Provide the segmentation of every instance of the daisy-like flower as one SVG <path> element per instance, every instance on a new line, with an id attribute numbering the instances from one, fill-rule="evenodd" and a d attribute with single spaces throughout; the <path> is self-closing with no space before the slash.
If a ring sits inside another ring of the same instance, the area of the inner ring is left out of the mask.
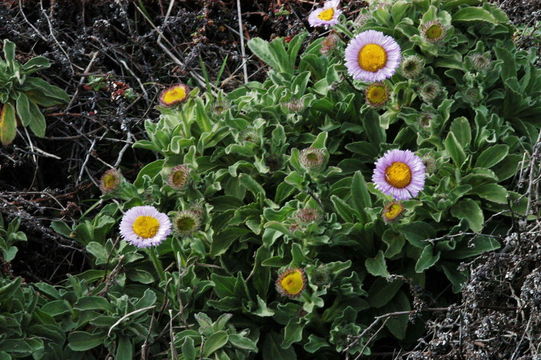
<path id="1" fill-rule="evenodd" d="M 421 159 L 412 152 L 408 150 L 398 150 L 396 149 L 387 151 L 384 156 L 377 161 L 372 178 L 376 188 L 384 193 L 393 197 L 398 200 L 406 200 L 415 197 L 423 189 L 425 181 L 425 167 Z"/>
<path id="2" fill-rule="evenodd" d="M 350 75 L 355 79 L 370 82 L 381 81 L 392 76 L 400 64 L 401 57 L 400 48 L 398 44 L 392 37 L 385 35 L 381 32 L 372 30 L 368 30 L 361 33 L 351 40 L 345 51 L 345 64 Z"/>
<path id="3" fill-rule="evenodd" d="M 103 194 L 109 193 L 117 189 L 121 182 L 122 177 L 119 171 L 115 169 L 109 169 L 103 174 L 101 178 L 99 187 Z"/>
<path id="4" fill-rule="evenodd" d="M 128 210 L 124 215 L 120 224 L 120 232 L 123 239 L 132 244 L 140 248 L 144 248 L 160 244 L 171 232 L 171 223 L 167 215 L 159 212 L 154 206 L 137 206 Z"/>
<path id="5" fill-rule="evenodd" d="M 445 27 L 438 21 L 430 21 L 422 26 L 421 33 L 424 39 L 430 42 L 435 43 L 441 40 L 445 37 L 447 31 Z"/>
<path id="6" fill-rule="evenodd" d="M 385 206 L 382 212 L 382 217 L 385 223 L 387 223 L 395 221 L 402 215 L 405 209 L 401 203 L 396 201 L 394 201 L 385 205 Z"/>
<path id="7" fill-rule="evenodd" d="M 184 84 L 176 84 L 162 91 L 159 98 L 161 105 L 169 107 L 176 105 L 185 101 L 188 97 L 190 90 L 188 86 Z"/>
<path id="8" fill-rule="evenodd" d="M 424 67 L 424 61 L 420 57 L 416 55 L 412 55 L 405 58 L 401 65 L 401 71 L 404 76 L 409 79 L 413 79 L 420 75 Z"/>
<path id="9" fill-rule="evenodd" d="M 174 227 L 176 232 L 184 236 L 190 235 L 196 232 L 200 227 L 201 223 L 200 219 L 200 215 L 198 212 L 190 210 L 185 210 L 180 212 L 174 217 L 173 222 Z"/>
<path id="10" fill-rule="evenodd" d="M 173 188 L 177 190 L 181 190 L 185 188 L 189 180 L 190 168 L 186 165 L 176 165 L 171 171 L 167 177 L 167 184 Z"/>
<path id="11" fill-rule="evenodd" d="M 366 102 L 370 105 L 374 107 L 379 107 L 384 105 L 388 101 L 389 97 L 389 92 L 387 88 L 384 83 L 377 82 L 370 85 L 365 91 L 365 96 Z"/>
<path id="12" fill-rule="evenodd" d="M 323 149 L 308 147 L 310 148 L 303 149 L 300 153 L 299 160 L 301 164 L 305 169 L 310 170 L 317 170 L 323 165 L 325 157 Z"/>
<path id="13" fill-rule="evenodd" d="M 310 26 L 314 27 L 323 26 L 327 28 L 338 23 L 338 19 L 342 12 L 338 7 L 340 3 L 340 0 L 331 0 L 325 2 L 323 8 L 319 8 L 315 10 L 309 15 L 308 20 Z"/>
<path id="14" fill-rule="evenodd" d="M 295 298 L 299 296 L 305 288 L 307 282 L 305 274 L 303 270 L 299 268 L 285 270 L 285 271 L 280 274 L 275 284 L 276 289 L 281 295 L 286 296 L 291 298 Z"/>

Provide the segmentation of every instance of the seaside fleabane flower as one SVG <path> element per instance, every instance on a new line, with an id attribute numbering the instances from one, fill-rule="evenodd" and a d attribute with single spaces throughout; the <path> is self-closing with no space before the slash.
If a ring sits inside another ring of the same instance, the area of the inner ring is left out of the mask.
<path id="1" fill-rule="evenodd" d="M 338 23 L 338 19 L 342 12 L 338 7 L 340 3 L 340 0 L 331 0 L 325 2 L 323 8 L 319 8 L 315 10 L 309 15 L 308 20 L 309 24 L 313 27 L 324 26 L 327 28 Z"/>
<path id="2" fill-rule="evenodd" d="M 185 101 L 188 97 L 190 90 L 188 86 L 184 84 L 176 84 L 162 91 L 159 98 L 160 104 L 168 107 L 176 105 Z"/>
<path id="3" fill-rule="evenodd" d="M 197 211 L 191 210 L 185 210 L 180 212 L 174 217 L 173 222 L 175 231 L 182 236 L 186 236 L 191 235 L 196 232 L 200 228 L 201 224 L 200 215 Z"/>
<path id="4" fill-rule="evenodd" d="M 374 107 L 379 107 L 384 105 L 388 101 L 389 97 L 389 91 L 385 84 L 379 82 L 377 83 L 372 83 L 365 91 L 365 96 L 366 102 L 370 105 Z"/>
<path id="5" fill-rule="evenodd" d="M 373 30 L 369 30 L 361 33 L 351 40 L 345 51 L 345 64 L 350 75 L 356 80 L 360 80 L 368 82 L 377 82 L 391 77 L 399 66 L 401 58 L 400 46 L 392 37 L 385 35 L 381 32 Z"/>
<path id="6" fill-rule="evenodd" d="M 167 177 L 167 181 L 168 185 L 177 190 L 181 190 L 185 188 L 189 180 L 190 170 L 187 165 L 178 165 L 173 167 Z"/>
<path id="7" fill-rule="evenodd" d="M 424 39 L 430 42 L 435 43 L 440 41 L 446 36 L 447 30 L 439 21 L 430 21 L 422 26 L 421 33 Z"/>
<path id="8" fill-rule="evenodd" d="M 420 158 L 412 152 L 408 150 L 398 150 L 396 149 L 387 151 L 384 156 L 377 160 L 372 179 L 376 188 L 384 193 L 393 197 L 398 200 L 406 200 L 417 196 L 424 186 L 426 174 L 425 166 Z"/>
<path id="9" fill-rule="evenodd" d="M 305 274 L 303 270 L 299 268 L 285 270 L 285 271 L 280 274 L 275 284 L 277 290 L 281 295 L 293 298 L 298 297 L 306 287 L 306 278 Z"/>
<path id="10" fill-rule="evenodd" d="M 385 205 L 383 210 L 382 212 L 382 216 L 383 220 L 387 223 L 395 221 L 399 219 L 399 218 L 403 213 L 405 209 L 403 205 L 400 202 L 394 201 Z"/>
<path id="11" fill-rule="evenodd" d="M 115 191 L 120 185 L 122 177 L 119 171 L 115 169 L 109 169 L 104 173 L 100 179 L 99 187 L 103 194 L 106 194 Z"/>
<path id="12" fill-rule="evenodd" d="M 144 248 L 152 246 L 159 245 L 171 232 L 171 222 L 166 214 L 160 212 L 152 206 L 137 206 L 128 210 L 124 215 L 120 224 L 120 233 L 123 239 L 132 244 L 140 248 Z"/>

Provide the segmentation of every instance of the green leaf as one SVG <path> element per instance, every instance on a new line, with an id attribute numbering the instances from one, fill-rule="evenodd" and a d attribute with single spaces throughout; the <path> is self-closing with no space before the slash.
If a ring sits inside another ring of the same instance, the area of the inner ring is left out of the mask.
<path id="1" fill-rule="evenodd" d="M 15 43 L 14 43 L 7 39 L 5 39 L 3 43 L 3 51 L 5 60 L 9 67 L 10 67 L 13 71 L 16 60 L 15 59 L 15 47 L 16 47 Z"/>
<path id="2" fill-rule="evenodd" d="M 283 339 L 281 335 L 272 331 L 267 334 L 263 343 L 262 352 L 263 360 L 296 360 L 297 358 L 296 354 L 292 346 L 287 349 L 283 349 L 280 345 Z"/>
<path id="3" fill-rule="evenodd" d="M 18 277 L 13 280 L 7 284 L 2 287 L 0 287 L 0 303 L 10 298 L 13 293 L 18 290 L 21 284 L 22 280 L 22 278 Z"/>
<path id="4" fill-rule="evenodd" d="M 226 331 L 218 331 L 213 334 L 207 338 L 203 346 L 203 356 L 208 357 L 215 352 L 227 344 L 229 337 Z"/>
<path id="5" fill-rule="evenodd" d="M 66 103 L 69 101 L 69 97 L 67 93 L 59 87 L 52 85 L 48 83 L 44 80 L 38 77 L 27 77 L 23 85 L 22 90 L 26 92 L 30 92 L 29 96 L 34 95 L 40 97 L 44 97 L 55 103 L 55 104 Z"/>
<path id="6" fill-rule="evenodd" d="M 501 68 L 501 77 L 504 82 L 509 79 L 513 78 L 517 78 L 517 74 L 515 58 L 511 52 L 508 49 L 500 47 L 495 47 L 494 50 L 496 54 L 497 58 L 503 62 Z"/>
<path id="7" fill-rule="evenodd" d="M 330 346 L 329 344 L 324 338 L 316 336 L 312 334 L 308 336 L 308 342 L 304 345 L 304 349 L 308 352 L 312 354 L 316 352 L 321 348 Z"/>
<path id="8" fill-rule="evenodd" d="M 490 147 L 484 150 L 479 156 L 475 164 L 475 167 L 490 168 L 494 166 L 503 160 L 508 154 L 509 150 L 509 146 L 504 144 L 498 144 Z"/>
<path id="9" fill-rule="evenodd" d="M 328 135 L 328 133 L 326 132 L 322 132 L 318 134 L 318 135 L 311 145 L 311 147 L 320 149 L 324 149 L 325 148 Z"/>
<path id="10" fill-rule="evenodd" d="M 289 321 L 284 329 L 283 341 L 282 342 L 281 347 L 284 349 L 290 348 L 293 343 L 301 342 L 303 331 L 304 325 L 300 323 L 298 318 L 294 318 Z"/>
<path id="11" fill-rule="evenodd" d="M 476 201 L 466 198 L 461 200 L 451 208 L 451 214 L 455 217 L 461 219 L 465 219 L 469 225 L 470 229 L 475 232 L 481 232 L 484 224 L 484 218 L 483 213 Z"/>
<path id="12" fill-rule="evenodd" d="M 403 340 L 405 337 L 409 319 L 409 315 L 407 313 L 406 315 L 394 316 L 389 319 L 386 323 L 387 328 L 394 336 L 400 340 Z M 386 313 L 398 312 L 403 311 L 407 311 L 411 310 L 411 306 L 408 297 L 405 293 L 401 291 L 397 295 L 386 307 L 385 310 Z"/>
<path id="13" fill-rule="evenodd" d="M 495 184 L 485 184 L 475 187 L 470 193 L 477 195 L 482 198 L 496 203 L 503 204 L 507 204 L 508 191 L 502 186 Z"/>
<path id="14" fill-rule="evenodd" d="M 36 71 L 43 69 L 48 68 L 51 66 L 51 62 L 46 58 L 42 56 L 36 56 L 25 63 L 22 67 L 22 68 L 26 74 L 29 74 Z"/>
<path id="15" fill-rule="evenodd" d="M 376 278 L 376 279 L 368 291 L 368 302 L 371 308 L 380 308 L 384 306 L 390 302 L 402 286 L 402 281 L 398 280 L 394 280 L 390 282 L 383 278 Z"/>
<path id="16" fill-rule="evenodd" d="M 400 229 L 410 244 L 418 248 L 424 249 L 427 243 L 423 240 L 429 239 L 434 237 L 435 231 L 433 226 L 425 222 L 418 221 L 407 224 L 403 224 Z"/>
<path id="17" fill-rule="evenodd" d="M 0 114 L 0 141 L 4 146 L 10 144 L 14 139 L 16 135 L 16 130 L 17 124 L 15 116 L 15 111 L 12 105 L 8 103 L 3 105 L 2 110 Z"/>
<path id="18" fill-rule="evenodd" d="M 264 189 L 254 178 L 249 175 L 243 173 L 239 175 L 240 181 L 243 186 L 248 190 L 254 194 L 254 196 L 260 196 L 264 198 L 266 197 L 266 194 Z"/>
<path id="19" fill-rule="evenodd" d="M 365 266 L 368 272 L 374 276 L 389 277 L 390 275 L 388 271 L 383 251 L 381 249 L 374 258 L 367 258 L 365 261 Z"/>
<path id="20" fill-rule="evenodd" d="M 455 136 L 453 132 L 449 132 L 447 137 L 444 142 L 447 151 L 450 155 L 454 163 L 460 168 L 466 159 L 466 155 L 462 147 Z"/>
<path id="21" fill-rule="evenodd" d="M 453 14 L 452 19 L 453 17 L 453 22 L 463 22 L 478 21 L 489 22 L 493 24 L 498 24 L 498 20 L 488 11 L 480 7 L 464 7 Z"/>
<path id="22" fill-rule="evenodd" d="M 140 188 L 143 186 L 144 182 L 143 178 L 144 176 L 148 176 L 151 178 L 153 178 L 159 174 L 162 169 L 165 162 L 164 160 L 156 160 L 144 166 L 139 172 L 133 184 L 135 187 Z"/>
<path id="23" fill-rule="evenodd" d="M 425 246 L 418 259 L 415 266 L 415 270 L 417 273 L 421 273 L 433 266 L 440 258 L 440 254 L 439 250 L 435 255 L 434 252 L 434 247 L 430 244 Z"/>
<path id="24" fill-rule="evenodd" d="M 460 247 L 453 251 L 446 254 L 449 258 L 460 259 L 460 260 L 465 259 L 472 257 L 477 256 L 486 252 L 492 251 L 500 248 L 500 243 L 493 238 L 488 236 L 479 235 L 471 239 L 471 241 L 463 241 Z"/>
<path id="25" fill-rule="evenodd" d="M 42 311 L 53 317 L 64 314 L 71 313 L 71 307 L 69 303 L 65 300 L 54 300 L 45 304 L 41 307 L 41 311 Z"/>
<path id="26" fill-rule="evenodd" d="M 46 127 L 46 121 L 44 116 L 37 105 L 32 102 L 28 102 L 28 108 L 30 115 L 28 126 L 36 136 L 41 137 L 45 137 Z"/>
<path id="27" fill-rule="evenodd" d="M 354 210 L 343 200 L 335 195 L 331 195 L 331 202 L 333 203 L 335 211 L 336 211 L 338 215 L 344 219 L 344 221 L 349 222 L 354 222 L 354 220 L 353 216 Z"/>
<path id="28" fill-rule="evenodd" d="M 132 360 L 133 358 L 133 346 L 131 341 L 129 337 L 125 336 L 121 336 L 118 341 L 117 349 L 116 353 L 115 360 Z"/>
<path id="29" fill-rule="evenodd" d="M 68 337 L 68 347 L 72 350 L 78 352 L 87 351 L 92 349 L 103 344 L 105 339 L 105 334 L 97 333 L 91 333 L 83 331 L 75 331 L 70 333 Z"/>
<path id="30" fill-rule="evenodd" d="M 256 343 L 252 340 L 243 336 L 237 334 L 233 334 L 229 336 L 229 342 L 234 346 L 240 349 L 247 350 L 253 352 L 258 352 L 258 348 Z"/>
<path id="31" fill-rule="evenodd" d="M 508 179 L 514 176 L 516 173 L 522 159 L 522 155 L 513 154 L 509 154 L 505 158 L 492 168 L 492 169 L 498 178 L 500 182 Z"/>
<path id="32" fill-rule="evenodd" d="M 74 304 L 74 309 L 82 311 L 91 310 L 101 310 L 109 312 L 113 312 L 113 307 L 105 298 L 98 296 L 86 296 L 81 298 Z"/>
<path id="33" fill-rule="evenodd" d="M 194 341 L 191 336 L 186 336 L 181 346 L 182 353 L 184 360 L 195 360 L 196 358 L 196 350 L 194 345 Z"/>
<path id="34" fill-rule="evenodd" d="M 368 219 L 368 217 L 366 214 L 366 209 L 371 207 L 372 205 L 370 194 L 365 180 L 361 172 L 357 171 L 354 175 L 352 181 L 351 191 L 353 204 L 357 211 L 361 214 L 365 214 L 365 218 Z"/>
<path id="35" fill-rule="evenodd" d="M 16 108 L 19 118 L 24 126 L 28 126 L 32 120 L 32 116 L 33 116 L 30 110 L 30 105 L 29 100 L 25 93 L 20 92 L 18 96 L 16 102 Z"/>
<path id="36" fill-rule="evenodd" d="M 463 117 L 458 118 L 454 119 L 450 127 L 451 132 L 453 133 L 457 140 L 463 148 L 467 148 L 470 144 L 472 137 L 471 135 L 472 131 L 470 124 L 467 118 Z"/>
<path id="37" fill-rule="evenodd" d="M 210 256 L 218 256 L 223 254 L 227 252 L 228 248 L 239 238 L 244 235 L 250 232 L 250 231 L 244 228 L 236 227 L 230 227 L 224 231 L 214 235 L 211 245 Z"/>
<path id="38" fill-rule="evenodd" d="M 259 58 L 268 65 L 274 69 L 280 71 L 280 63 L 273 52 L 271 50 L 269 42 L 264 40 L 260 38 L 253 38 L 248 41 L 247 45 L 250 50 Z"/>

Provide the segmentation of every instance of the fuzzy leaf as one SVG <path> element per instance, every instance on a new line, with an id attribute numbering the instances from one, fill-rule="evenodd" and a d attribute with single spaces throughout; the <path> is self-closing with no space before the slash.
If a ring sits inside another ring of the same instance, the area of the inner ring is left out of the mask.
<path id="1" fill-rule="evenodd" d="M 11 104 L 7 103 L 3 105 L 2 110 L 0 114 L 0 141 L 4 146 L 10 144 L 14 139 L 16 135 L 16 128 L 17 126 L 14 107 Z"/>

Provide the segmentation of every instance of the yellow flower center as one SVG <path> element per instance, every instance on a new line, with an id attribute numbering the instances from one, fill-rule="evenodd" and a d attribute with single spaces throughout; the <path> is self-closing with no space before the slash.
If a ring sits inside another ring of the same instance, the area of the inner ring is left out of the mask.
<path id="1" fill-rule="evenodd" d="M 132 223 L 132 228 L 135 234 L 142 238 L 146 239 L 154 237 L 158 233 L 160 226 L 159 221 L 155 218 L 151 216 L 140 216 Z"/>
<path id="2" fill-rule="evenodd" d="M 404 210 L 403 206 L 399 203 L 394 202 L 385 207 L 384 212 L 384 217 L 388 220 L 393 220 L 397 218 L 403 211 Z"/>
<path id="3" fill-rule="evenodd" d="M 181 170 L 178 170 L 174 172 L 172 176 L 172 182 L 175 186 L 179 187 L 183 187 L 185 185 L 186 181 L 186 176 L 185 172 Z"/>
<path id="4" fill-rule="evenodd" d="M 441 37 L 443 33 L 443 29 L 440 25 L 436 24 L 432 25 L 425 31 L 425 33 L 426 37 L 431 40 L 435 40 L 440 38 Z"/>
<path id="5" fill-rule="evenodd" d="M 380 105 L 384 103 L 388 100 L 388 96 L 387 91 L 384 85 L 378 84 L 373 84 L 367 89 L 366 96 L 369 103 L 373 105 Z"/>
<path id="6" fill-rule="evenodd" d="M 334 9 L 332 8 L 328 8 L 317 15 L 319 19 L 326 21 L 330 21 L 333 18 L 334 14 Z"/>
<path id="7" fill-rule="evenodd" d="M 283 290 L 290 295 L 296 295 L 300 293 L 304 288 L 304 280 L 302 272 L 300 270 L 296 270 L 291 273 L 285 276 L 281 279 L 280 284 Z"/>
<path id="8" fill-rule="evenodd" d="M 166 104 L 170 104 L 172 103 L 181 101 L 185 99 L 187 95 L 186 90 L 184 86 L 176 86 L 168 90 L 167 90 L 163 96 L 162 101 Z"/>
<path id="9" fill-rule="evenodd" d="M 358 57 L 358 61 L 359 65 L 363 70 L 371 72 L 375 72 L 381 69 L 386 66 L 387 60 L 387 53 L 383 47 L 377 44 L 366 44 L 359 52 Z"/>
<path id="10" fill-rule="evenodd" d="M 385 171 L 386 180 L 388 183 L 396 188 L 404 188 L 411 183 L 412 176 L 410 167 L 406 164 L 402 162 L 393 162 Z"/>
<path id="11" fill-rule="evenodd" d="M 113 174 L 105 174 L 103 177 L 102 182 L 103 180 L 103 187 L 108 190 L 112 190 L 112 189 L 116 188 L 117 184 L 118 184 L 117 177 Z"/>

